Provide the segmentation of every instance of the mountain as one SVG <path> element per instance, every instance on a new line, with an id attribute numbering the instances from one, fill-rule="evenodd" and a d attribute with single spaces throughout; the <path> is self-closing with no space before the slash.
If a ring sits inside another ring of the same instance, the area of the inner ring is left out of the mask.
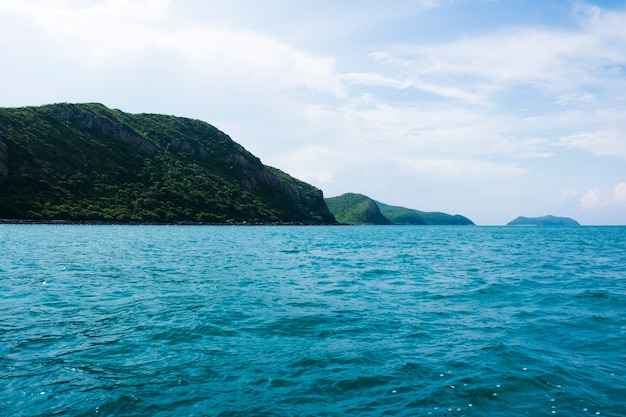
<path id="1" fill-rule="evenodd" d="M 360 194 L 348 193 L 337 197 L 327 198 L 325 200 L 330 211 L 339 223 L 349 224 L 386 225 L 391 224 L 391 221 L 381 214 L 381 212 L 375 201 L 368 197 Z"/>
<path id="2" fill-rule="evenodd" d="M 576 220 L 570 218 L 564 217 L 558 217 L 550 215 L 546 215 L 548 216 L 530 218 L 526 217 L 520 216 L 506 224 L 508 226 L 581 226 Z"/>
<path id="3" fill-rule="evenodd" d="M 440 212 L 425 212 L 413 209 L 396 206 L 392 206 L 377 202 L 382 214 L 394 224 L 399 225 L 474 225 L 474 223 L 468 218 L 458 214 L 452 215 Z"/>
<path id="4" fill-rule="evenodd" d="M 251 222 L 335 223 L 319 189 L 296 179 L 277 169 L 264 166 L 260 160 L 215 127 L 202 121 L 179 117 L 153 114 L 129 114 L 97 104 L 68 104 L 64 103 L 38 107 L 0 108 L 0 218 L 13 219 L 125 222 L 171 223 L 175 222 L 226 223 Z"/>
<path id="5" fill-rule="evenodd" d="M 376 201 L 364 195 L 351 193 L 347 193 L 337 197 L 326 198 L 326 202 L 328 207 L 339 223 L 348 224 L 367 224 L 386 225 L 390 224 L 401 225 L 473 225 L 474 223 L 466 217 L 459 215 L 450 215 L 445 213 L 435 212 L 424 212 L 412 209 L 384 204 Z"/>

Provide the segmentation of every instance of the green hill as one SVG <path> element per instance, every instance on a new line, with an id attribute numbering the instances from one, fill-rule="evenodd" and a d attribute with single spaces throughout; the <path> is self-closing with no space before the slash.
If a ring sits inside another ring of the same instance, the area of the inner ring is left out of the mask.
<path id="1" fill-rule="evenodd" d="M 424 212 L 412 209 L 384 204 L 373 200 L 365 195 L 349 193 L 339 196 L 326 199 L 327 206 L 338 222 L 348 224 L 367 224 L 386 225 L 390 224 L 401 225 L 473 225 L 474 223 L 466 217 L 459 215 L 450 215 L 445 213 L 435 212 Z"/>
<path id="2" fill-rule="evenodd" d="M 403 207 L 387 205 L 379 202 L 377 203 L 382 214 L 390 220 L 393 224 L 402 225 L 475 225 L 471 220 L 461 215 L 452 215 L 440 212 L 425 212 Z"/>
<path id="3" fill-rule="evenodd" d="M 547 215 L 548 216 L 537 217 L 531 218 L 520 216 L 506 224 L 508 226 L 581 226 L 576 220 L 570 218 Z"/>
<path id="4" fill-rule="evenodd" d="M 123 222 L 201 222 L 210 223 L 263 222 L 336 223 L 324 202 L 322 191 L 273 168 L 264 166 L 261 161 L 218 129 L 202 121 L 156 114 L 129 114 L 97 104 L 55 104 L 38 107 L 0 108 L 0 218 L 15 219 Z"/>
<path id="5" fill-rule="evenodd" d="M 329 209 L 339 223 L 347 224 L 390 225 L 391 221 L 381 214 L 380 210 L 375 201 L 363 195 L 359 194 L 348 193 L 337 197 L 327 198 L 326 203 Z"/>

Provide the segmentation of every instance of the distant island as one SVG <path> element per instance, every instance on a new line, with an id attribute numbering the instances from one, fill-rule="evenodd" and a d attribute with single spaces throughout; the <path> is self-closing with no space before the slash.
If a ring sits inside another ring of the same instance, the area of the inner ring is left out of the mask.
<path id="1" fill-rule="evenodd" d="M 454 215 L 438 212 L 425 212 L 413 209 L 403 207 L 388 205 L 374 200 L 362 194 L 351 193 L 347 193 L 340 196 L 325 199 L 327 206 L 338 222 L 343 224 L 362 225 L 475 225 L 470 219 L 460 215 Z"/>
<path id="2" fill-rule="evenodd" d="M 85 104 L 60 103 L 36 107 L 0 108 L 0 219 L 4 222 L 59 222 L 235 224 L 258 223 L 336 224 L 336 220 L 326 206 L 322 191 L 279 170 L 262 164 L 260 160 L 215 127 L 202 121 L 172 116 L 152 114 L 130 114 L 95 103 Z"/>
<path id="3" fill-rule="evenodd" d="M 560 217 L 549 215 L 545 216 L 532 218 L 520 216 L 506 224 L 509 226 L 551 226 L 564 227 L 581 226 L 576 220 L 566 217 Z"/>

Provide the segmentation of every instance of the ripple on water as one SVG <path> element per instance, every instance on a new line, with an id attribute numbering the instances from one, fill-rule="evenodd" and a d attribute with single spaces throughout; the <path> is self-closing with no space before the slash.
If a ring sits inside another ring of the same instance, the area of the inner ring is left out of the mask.
<path id="1" fill-rule="evenodd" d="M 22 417 L 37 415 L 224 415 L 422 416 L 623 415 L 626 385 L 621 364 L 624 358 L 623 329 L 625 317 L 626 229 L 579 228 L 570 231 L 497 228 L 378 227 L 350 228 L 77 227 L 35 226 L 31 228 L 0 225 L 1 240 L 0 355 L 0 414 Z"/>

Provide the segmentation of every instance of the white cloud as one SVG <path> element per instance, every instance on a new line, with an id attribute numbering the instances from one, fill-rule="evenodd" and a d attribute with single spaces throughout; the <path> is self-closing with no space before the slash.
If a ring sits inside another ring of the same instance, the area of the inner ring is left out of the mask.
<path id="1" fill-rule="evenodd" d="M 428 92 L 441 97 L 455 99 L 474 104 L 486 104 L 479 95 L 468 92 L 462 89 L 428 83 L 422 81 L 416 78 L 398 79 L 376 73 L 345 73 L 340 78 L 353 84 L 391 88 L 401 90 L 409 89 L 410 88 L 423 91 Z"/>
<path id="2" fill-rule="evenodd" d="M 584 210 L 599 209 L 607 206 L 607 202 L 603 196 L 599 188 L 594 188 L 585 193 L 580 199 L 581 208 Z"/>
<path id="3" fill-rule="evenodd" d="M 353 169 L 358 166 L 358 156 L 354 153 L 343 151 L 337 148 L 326 147 L 319 145 L 308 145 L 289 151 L 277 155 L 270 161 L 270 165 L 279 166 L 297 178 L 304 181 L 321 186 L 331 184 L 334 182 L 337 171 Z"/>
<path id="4" fill-rule="evenodd" d="M 614 191 L 613 194 L 612 201 L 613 205 L 620 206 L 626 206 L 626 182 L 621 182 L 616 186 Z"/>
<path id="5" fill-rule="evenodd" d="M 582 210 L 594 210 L 603 209 L 609 207 L 626 207 L 626 182 L 620 182 L 615 187 L 612 193 L 608 195 L 599 188 L 595 188 L 588 191 L 580 197 L 580 202 Z"/>
<path id="6" fill-rule="evenodd" d="M 529 29 L 508 30 L 495 34 L 462 38 L 449 43 L 437 44 L 407 45 L 376 55 L 386 57 L 385 62 L 396 65 L 400 71 L 406 72 L 410 61 L 410 73 L 426 84 L 432 84 L 434 89 L 444 84 L 447 88 L 461 89 L 473 96 L 482 96 L 474 102 L 489 102 L 493 95 L 506 88 L 517 87 L 521 84 L 534 85 L 547 91 L 564 92 L 575 91 L 578 86 L 588 78 L 586 65 L 593 61 L 587 58 L 596 45 L 594 37 L 583 34 L 533 28 Z"/>
<path id="7" fill-rule="evenodd" d="M 568 93 L 561 95 L 557 97 L 556 104 L 564 106 L 579 104 L 589 104 L 595 102 L 595 96 L 588 92 L 571 92 L 573 93 Z"/>
<path id="8" fill-rule="evenodd" d="M 254 32 L 223 27 L 218 28 L 196 27 L 171 34 L 169 44 L 184 58 L 187 65 L 196 66 L 198 73 L 204 72 L 204 76 L 213 75 L 217 72 L 228 76 L 239 75 L 245 84 L 247 77 L 262 85 L 268 83 L 268 88 L 303 88 L 325 92 L 339 97 L 344 95 L 343 88 L 337 80 L 334 71 L 334 59 L 301 52 L 277 40 Z"/>
<path id="9" fill-rule="evenodd" d="M 94 3 L 66 0 L 32 0 L 28 1 L 0 1 L 0 10 L 26 20 L 49 38 L 50 46 L 87 61 L 88 64 L 101 65 L 111 61 L 130 57 L 134 53 L 145 48 L 160 46 L 164 41 L 166 34 L 158 30 L 158 26 L 167 18 L 170 7 L 170 0 L 105 0 Z"/>
<path id="10" fill-rule="evenodd" d="M 624 131 L 616 130 L 599 130 L 601 131 L 582 133 L 561 137 L 558 143 L 567 148 L 574 148 L 583 150 L 599 156 L 608 155 L 615 155 L 626 159 L 626 137 Z"/>
<path id="11" fill-rule="evenodd" d="M 300 173 L 299 178 L 304 181 L 310 183 L 321 184 L 322 186 L 326 186 L 334 182 L 334 172 L 330 170 L 322 170 L 320 171 L 312 171 L 304 172 Z"/>
<path id="12" fill-rule="evenodd" d="M 626 92 L 626 14 L 579 3 L 574 19 L 562 4 L 544 10 L 563 12 L 552 26 L 547 17 L 539 27 L 534 17 L 521 12 L 514 25 L 503 16 L 503 2 L 473 2 L 486 25 L 467 22 L 466 3 L 446 0 L 398 0 L 393 7 L 372 0 L 353 5 L 338 2 L 299 3 L 277 0 L 257 4 L 243 0 L 224 2 L 145 0 L 0 0 L 0 43 L 6 65 L 0 67 L 4 105 L 23 105 L 59 101 L 97 101 L 128 111 L 148 111 L 200 118 L 224 130 L 266 162 L 299 178 L 338 193 L 371 187 L 386 187 L 387 196 L 404 195 L 407 183 L 414 184 L 434 204 L 459 198 L 455 184 L 480 188 L 483 195 L 475 201 L 474 214 L 502 204 L 502 194 L 509 193 L 511 211 L 542 204 L 573 183 L 586 193 L 569 189 L 561 193 L 561 205 L 578 203 L 590 213 L 592 208 L 617 209 L 626 204 L 624 184 L 612 190 L 605 184 L 621 184 L 620 157 L 626 159 L 626 112 L 622 103 Z M 428 13 L 454 25 L 438 27 Z M 470 204 L 474 190 L 462 204 Z"/>
<path id="13" fill-rule="evenodd" d="M 319 91 L 336 96 L 344 95 L 343 89 L 334 72 L 335 59 L 299 51 L 278 40 L 253 31 L 230 27 L 226 25 L 212 26 L 169 22 L 171 2 L 167 0 L 104 0 L 94 3 L 64 0 L 52 0 L 42 1 L 32 0 L 16 2 L 0 1 L 0 9 L 29 21 L 37 28 L 51 38 L 51 46 L 58 49 L 75 60 L 91 67 L 117 66 L 129 61 L 136 61 L 144 55 L 160 51 L 162 60 L 177 60 L 188 69 L 195 71 L 195 77 L 206 77 L 239 78 L 241 84 L 249 84 L 247 79 L 253 79 L 258 86 L 283 89 L 301 88 Z"/>
<path id="14" fill-rule="evenodd" d="M 589 32 L 606 38 L 616 42 L 626 42 L 626 28 L 624 25 L 626 18 L 626 12 L 622 11 L 603 9 L 597 6 L 583 3 L 578 3 L 575 8 L 575 11 L 578 15 L 582 25 Z"/>
<path id="15" fill-rule="evenodd" d="M 581 7 L 580 28 L 564 29 L 540 27 L 528 27 L 506 28 L 485 35 L 463 36 L 448 42 L 426 44 L 408 43 L 387 47 L 369 55 L 388 69 L 399 74 L 395 78 L 419 88 L 440 91 L 444 96 L 455 97 L 445 92 L 463 92 L 458 97 L 474 104 L 495 103 L 503 92 L 530 87 L 538 89 L 542 94 L 554 96 L 554 101 L 562 105 L 577 103 L 589 104 L 596 96 L 586 90 L 590 87 L 607 88 L 606 76 L 611 73 L 614 78 L 622 73 L 626 59 L 626 12 L 608 12 L 597 8 Z"/>
<path id="16" fill-rule="evenodd" d="M 498 163 L 479 160 L 459 159 L 429 158 L 400 158 L 398 162 L 400 166 L 410 171 L 424 175 L 431 176 L 438 178 L 484 178 L 495 177 L 499 178 L 506 177 L 523 175 L 527 171 L 510 163 Z"/>

